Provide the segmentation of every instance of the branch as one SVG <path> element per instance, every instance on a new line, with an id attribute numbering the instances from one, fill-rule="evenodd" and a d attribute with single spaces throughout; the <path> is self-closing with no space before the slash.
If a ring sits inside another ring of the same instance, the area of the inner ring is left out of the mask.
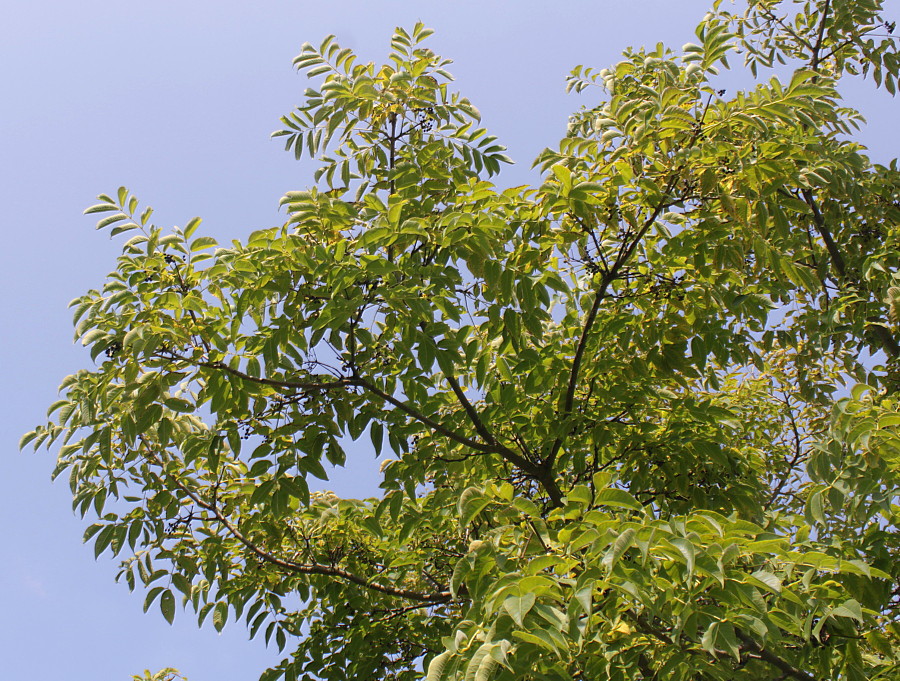
<path id="1" fill-rule="evenodd" d="M 825 245 L 830 258 L 840 279 L 847 280 L 846 264 L 840 251 L 835 242 L 828 226 L 811 190 L 805 188 L 800 190 L 804 199 L 812 212 L 814 224 Z M 889 330 L 881 326 L 871 326 L 870 331 L 877 341 L 891 358 L 897 358 L 900 354 L 900 346 Z"/>
<path id="2" fill-rule="evenodd" d="M 633 254 L 640 242 L 656 221 L 668 203 L 669 196 L 676 184 L 682 167 L 680 165 L 672 174 L 663 193 L 662 198 L 626 248 L 620 251 L 613 264 L 603 277 L 591 307 L 586 317 L 573 360 L 568 383 L 560 415 L 563 420 L 571 415 L 586 344 L 609 285 L 617 278 L 620 271 Z M 547 470 L 551 471 L 568 431 L 568 425 L 565 431 L 555 439 L 548 457 L 544 464 Z M 698 133 L 696 133 L 687 147 L 692 147 Z"/>
<path id="3" fill-rule="evenodd" d="M 511 449 L 498 442 L 493 438 L 486 444 L 460 434 L 417 410 L 402 401 L 380 389 L 367 379 L 356 376 L 321 382 L 288 381 L 252 376 L 244 372 L 233 368 L 222 362 L 196 362 L 179 355 L 173 355 L 178 359 L 195 366 L 221 370 L 243 380 L 262 385 L 299 390 L 317 390 L 324 391 L 336 388 L 360 387 L 379 397 L 434 431 L 455 442 L 482 454 L 498 454 L 541 483 L 555 505 L 560 505 L 562 496 L 561 490 L 552 478 L 547 476 L 544 470 Z"/>
<path id="4" fill-rule="evenodd" d="M 518 468 L 541 484 L 555 506 L 560 506 L 562 498 L 562 492 L 548 471 L 535 464 L 492 438 L 487 444 L 482 443 L 460 434 L 434 420 L 393 396 L 385 392 L 367 380 L 361 377 L 355 377 L 349 380 L 351 384 L 364 388 L 435 431 L 451 440 L 483 454 L 497 454 Z"/>
<path id="5" fill-rule="evenodd" d="M 777 483 L 774 488 L 768 500 L 763 506 L 763 510 L 767 511 L 770 507 L 781 494 L 785 486 L 791 478 L 796 472 L 796 466 L 803 457 L 802 442 L 803 439 L 798 428 L 795 415 L 786 396 L 785 403 L 788 410 L 794 445 L 794 451 L 793 455 L 787 463 L 788 469 Z"/>
<path id="6" fill-rule="evenodd" d="M 749 653 L 770 664 L 784 673 L 786 677 L 790 677 L 800 681 L 818 681 L 814 676 L 794 666 L 779 656 L 760 646 L 751 638 L 742 632 L 738 627 L 734 627 L 737 636 L 741 642 L 740 649 L 743 654 Z M 626 615 L 642 629 L 664 643 L 671 645 L 679 645 L 678 641 L 673 639 L 667 632 L 656 626 L 644 616 L 630 611 L 624 611 Z M 728 656 L 725 652 L 721 651 L 722 656 Z M 686 649 L 690 652 L 700 652 L 690 649 Z"/>
<path id="7" fill-rule="evenodd" d="M 222 362 L 193 362 L 187 358 L 179 357 L 185 361 L 198 366 L 222 370 L 234 376 L 250 382 L 269 386 L 302 390 L 329 390 L 335 388 L 360 387 L 374 394 L 435 431 L 458 443 L 482 453 L 494 453 L 500 445 L 490 444 L 483 444 L 464 436 L 441 424 L 411 407 L 402 401 L 383 391 L 369 381 L 359 376 L 322 382 L 285 381 L 260 377 L 255 377 L 233 368 Z"/>
<path id="8" fill-rule="evenodd" d="M 740 640 L 742 645 L 741 647 L 754 653 L 761 659 L 776 667 L 786 675 L 800 681 L 817 681 L 816 677 L 792 665 L 782 658 L 776 655 L 770 651 L 758 645 L 755 640 L 743 633 L 739 628 L 734 627 L 737 636 Z"/>
<path id="9" fill-rule="evenodd" d="M 780 17 L 776 15 L 770 10 L 767 9 L 762 12 L 763 16 L 767 16 L 770 21 L 774 21 L 776 23 L 785 31 L 790 35 L 795 38 L 798 42 L 812 51 L 813 47 L 807 40 L 793 30 L 794 29 Z"/>
<path id="10" fill-rule="evenodd" d="M 822 16 L 818 27 L 818 31 L 816 41 L 812 51 L 812 57 L 810 65 L 812 70 L 818 72 L 818 68 L 820 63 L 820 52 L 824 42 L 826 26 L 829 15 L 831 0 L 826 0 L 822 10 Z"/>
<path id="11" fill-rule="evenodd" d="M 454 375 L 448 372 L 443 371 L 444 376 L 451 388 L 459 403 L 463 408 L 476 431 L 484 440 L 490 446 L 500 449 L 508 449 L 499 443 L 484 423 L 481 418 L 478 412 L 468 399 Z M 431 344 L 437 349 L 432 337 L 427 334 L 427 326 L 425 322 L 421 322 L 419 326 L 421 330 Z"/>
<path id="12" fill-rule="evenodd" d="M 826 248 L 838 274 L 842 278 L 846 276 L 846 266 L 842 255 L 835 242 L 812 192 L 809 188 L 804 188 L 800 190 L 805 201 L 812 212 L 813 216 L 813 221 L 820 236 L 825 244 Z"/>
<path id="13" fill-rule="evenodd" d="M 377 610 L 374 612 L 385 615 L 382 617 L 374 618 L 373 621 L 386 622 L 402 616 L 409 612 L 419 609 L 427 608 L 432 606 L 432 603 L 426 602 L 408 605 L 400 608 L 381 610 Z"/>
<path id="14" fill-rule="evenodd" d="M 642 239 L 655 223 L 662 211 L 670 205 L 669 198 L 678 181 L 680 173 L 685 166 L 684 162 L 673 170 L 662 193 L 660 200 L 627 247 L 620 251 L 613 264 L 604 275 L 584 324 L 574 358 L 560 416 L 565 419 L 571 414 L 583 356 L 589 335 L 608 287 L 617 277 L 620 271 L 631 257 Z M 568 425 L 565 431 L 555 439 L 548 457 L 544 463 L 544 467 L 552 477 L 552 469 L 565 438 L 568 434 Z M 690 137 L 685 145 L 683 150 L 690 150 L 700 137 L 711 100 L 710 96 Z"/>
<path id="15" fill-rule="evenodd" d="M 497 447 L 489 444 L 484 444 L 460 434 L 436 421 L 393 396 L 385 392 L 366 379 L 358 376 L 348 380 L 350 385 L 361 387 L 391 404 L 414 419 L 426 425 L 436 432 L 443 435 L 449 439 L 481 453 L 497 453 Z"/>
<path id="16" fill-rule="evenodd" d="M 445 377 L 457 399 L 465 411 L 476 430 L 487 443 L 496 445 L 497 441 L 482 421 L 477 411 L 466 396 L 455 377 L 451 374 L 445 373 Z"/>
<path id="17" fill-rule="evenodd" d="M 849 45 L 854 43 L 856 39 L 854 38 L 850 38 L 840 43 L 833 48 L 826 54 L 819 58 L 819 63 L 828 59 L 832 57 L 837 54 L 840 50 Z"/>
<path id="18" fill-rule="evenodd" d="M 288 571 L 301 574 L 313 574 L 339 578 L 371 590 L 397 597 L 429 604 L 443 603 L 451 600 L 452 596 L 448 590 L 435 593 L 424 593 L 398 587 L 389 586 L 374 582 L 341 568 L 315 563 L 298 563 L 280 558 L 255 544 L 240 531 L 234 525 L 221 511 L 218 506 L 205 501 L 195 492 L 191 490 L 175 476 L 166 472 L 167 477 L 198 506 L 213 514 L 214 518 L 236 539 L 260 559 Z M 142 437 L 143 444 L 149 449 L 149 443 Z"/>
<path id="19" fill-rule="evenodd" d="M 213 362 L 197 361 L 173 352 L 163 354 L 157 354 L 157 356 L 166 359 L 173 359 L 181 361 L 192 366 L 220 370 L 241 379 L 252 383 L 274 387 L 305 391 L 312 390 L 327 390 L 344 387 L 351 387 L 355 384 L 349 378 L 341 378 L 330 381 L 298 381 L 282 380 L 253 376 L 233 368 L 221 361 Z"/>
<path id="20" fill-rule="evenodd" d="M 458 400 L 463 407 L 476 430 L 498 453 L 512 463 L 534 477 L 541 469 L 524 457 L 517 454 L 513 450 L 499 442 L 487 428 L 477 411 L 468 399 L 453 375 L 444 374 Z M 527 447 L 523 447 L 523 451 L 527 451 Z"/>

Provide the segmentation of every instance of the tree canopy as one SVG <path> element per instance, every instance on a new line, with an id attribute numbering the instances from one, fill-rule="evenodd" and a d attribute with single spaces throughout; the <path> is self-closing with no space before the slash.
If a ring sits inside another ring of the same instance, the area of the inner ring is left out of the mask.
<path id="1" fill-rule="evenodd" d="M 303 48 L 294 65 L 316 83 L 277 133 L 295 155 L 319 160 L 314 186 L 285 195 L 286 222 L 223 246 L 200 231 L 200 219 L 165 230 L 126 188 L 98 198 L 99 229 L 129 236 L 106 284 L 73 300 L 76 333 L 96 364 L 66 378 L 48 423 L 23 436 L 22 445 L 53 447 L 80 514 L 96 516 L 84 539 L 122 559 L 120 577 L 172 622 L 179 603 L 219 629 L 236 619 L 286 653 L 262 679 L 570 680 L 900 679 L 898 308 L 900 304 L 900 170 L 871 163 L 853 137 L 862 118 L 837 91 L 842 78 L 860 74 L 894 94 L 900 73 L 898 47 L 879 0 L 750 0 L 740 14 L 717 5 L 700 23 L 693 44 L 627 51 L 613 68 L 575 68 L 567 83 L 592 101 L 571 116 L 566 137 L 539 155 L 540 185 L 501 189 L 491 181 L 509 160 L 470 102 L 450 88 L 449 62 L 427 48 L 427 28 L 396 29 L 386 64 L 361 63 L 333 37 Z M 349 466 L 364 449 L 383 457 L 380 497 L 361 501 L 309 490 L 309 476 L 327 480 L 327 465 Z M 716 75 L 733 65 L 754 82 L 748 89 L 726 93 Z"/>

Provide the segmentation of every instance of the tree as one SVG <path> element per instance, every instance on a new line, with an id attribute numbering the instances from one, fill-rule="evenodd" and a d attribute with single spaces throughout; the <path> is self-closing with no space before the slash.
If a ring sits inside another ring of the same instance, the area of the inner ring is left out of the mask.
<path id="1" fill-rule="evenodd" d="M 295 66 L 322 83 L 282 123 L 287 149 L 321 160 L 316 187 L 286 195 L 287 222 L 224 247 L 197 233 L 200 221 L 163 231 L 124 187 L 89 209 L 112 234 L 132 233 L 104 287 L 74 300 L 76 333 L 98 364 L 65 379 L 51 422 L 23 436 L 22 445 L 58 447 L 57 475 L 68 473 L 77 510 L 98 516 L 85 534 L 96 550 L 124 556 L 120 576 L 172 621 L 178 600 L 218 628 L 239 618 L 289 654 L 262 679 L 644 679 L 892 679 L 900 677 L 900 578 L 897 490 L 900 473 L 897 312 L 900 296 L 900 171 L 871 163 L 851 137 L 861 119 L 835 89 L 844 76 L 861 73 L 894 94 L 900 69 L 897 47 L 878 0 L 750 1 L 743 15 L 716 8 L 698 25 L 696 45 L 631 51 L 612 69 L 575 68 L 569 88 L 599 94 L 571 118 L 567 137 L 540 155 L 541 186 L 499 189 L 489 181 L 508 160 L 468 100 L 448 90 L 447 62 L 425 47 L 428 28 L 396 29 L 387 65 L 360 64 L 330 36 L 318 48 L 305 44 Z M 307 477 L 327 478 L 325 464 L 345 465 L 347 440 L 367 442 L 384 458 L 381 498 L 357 501 L 309 491 Z M 727 97 L 714 78 L 731 61 L 743 60 L 755 86 Z"/>

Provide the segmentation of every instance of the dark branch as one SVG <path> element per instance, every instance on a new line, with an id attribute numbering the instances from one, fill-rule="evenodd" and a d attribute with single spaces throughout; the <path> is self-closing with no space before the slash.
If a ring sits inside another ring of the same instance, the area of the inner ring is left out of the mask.
<path id="1" fill-rule="evenodd" d="M 195 492 L 191 490 L 174 475 L 166 473 L 172 483 L 193 501 L 196 505 L 212 514 L 215 520 L 219 523 L 235 538 L 261 560 L 291 572 L 302 574 L 313 574 L 338 578 L 358 585 L 370 590 L 405 599 L 428 604 L 435 604 L 451 601 L 452 595 L 448 590 L 435 593 L 425 593 L 387 585 L 372 581 L 343 569 L 334 566 L 315 563 L 298 563 L 281 558 L 255 544 L 238 529 L 221 511 L 216 504 L 206 502 Z M 149 443 L 142 437 L 143 444 L 150 450 Z"/>
<path id="2" fill-rule="evenodd" d="M 490 431 L 486 427 L 477 411 L 468 399 L 455 377 L 451 374 L 445 374 L 445 377 L 460 404 L 463 408 L 476 430 L 487 443 L 492 444 L 496 444 L 496 440 Z"/>
<path id="3" fill-rule="evenodd" d="M 624 266 L 629 260 L 643 238 L 656 222 L 660 214 L 668 204 L 669 196 L 676 185 L 681 169 L 680 165 L 672 174 L 663 193 L 663 197 L 658 203 L 651 214 L 631 240 L 627 247 L 621 250 L 612 265 L 603 276 L 585 320 L 573 360 L 568 382 L 560 414 L 561 418 L 568 418 L 572 412 L 584 354 L 591 331 L 609 286 L 618 276 Z M 566 430 L 555 439 L 544 465 L 547 470 L 551 471 L 570 427 L 566 426 Z M 692 146 L 697 134 L 697 132 L 688 147 Z"/>
<path id="4" fill-rule="evenodd" d="M 847 268 L 842 254 L 834 240 L 826 221 L 812 192 L 805 188 L 800 191 L 812 213 L 813 223 L 825 246 L 835 270 L 840 280 L 847 280 Z M 900 345 L 889 330 L 882 326 L 872 325 L 868 330 L 885 352 L 892 358 L 900 357 Z"/>
<path id="5" fill-rule="evenodd" d="M 824 43 L 826 27 L 829 15 L 831 0 L 826 0 L 822 10 L 822 16 L 818 28 L 816 42 L 813 48 L 811 61 L 810 65 L 812 70 L 817 71 L 821 62 L 820 53 Z"/>
<path id="6" fill-rule="evenodd" d="M 349 385 L 359 386 L 377 396 L 431 429 L 453 441 L 482 453 L 493 453 L 497 451 L 497 447 L 482 443 L 462 435 L 413 408 L 401 400 L 382 390 L 368 380 L 361 377 L 348 378 Z"/>
<path id="7" fill-rule="evenodd" d="M 782 658 L 776 655 L 769 650 L 758 645 L 755 640 L 745 634 L 735 626 L 735 631 L 737 636 L 741 642 L 741 648 L 748 650 L 755 654 L 761 659 L 767 662 L 781 671 L 787 676 L 802 681 L 817 681 L 816 677 L 792 665 Z"/>
<path id="8" fill-rule="evenodd" d="M 255 377 L 233 368 L 222 362 L 192 362 L 184 358 L 179 358 L 200 367 L 218 369 L 249 382 L 281 388 L 306 391 L 313 390 L 328 390 L 336 388 L 352 387 L 354 383 L 351 379 L 343 378 L 330 381 L 298 381 L 282 380 L 259 377 Z"/>
<path id="9" fill-rule="evenodd" d="M 818 681 L 814 676 L 794 666 L 771 651 L 760 646 L 753 639 L 742 632 L 738 627 L 733 627 L 740 642 L 740 650 L 743 656 L 748 654 L 768 663 L 775 667 L 788 677 L 801 681 Z M 630 619 L 643 631 L 650 634 L 662 642 L 671 645 L 679 644 L 669 633 L 655 625 L 644 615 L 625 610 L 625 615 Z M 726 651 L 716 651 L 717 655 L 727 656 Z M 700 652 L 689 648 L 688 652 Z"/>
<path id="10" fill-rule="evenodd" d="M 489 443 L 483 443 L 461 434 L 426 415 L 401 400 L 382 390 L 370 381 L 359 376 L 341 378 L 331 381 L 300 381 L 280 380 L 253 376 L 233 368 L 222 362 L 197 362 L 176 354 L 174 358 L 196 366 L 220 370 L 246 381 L 274 387 L 305 391 L 314 390 L 325 391 L 337 388 L 359 387 L 375 395 L 439 434 L 480 454 L 497 454 L 505 459 L 539 482 L 544 488 L 554 505 L 561 504 L 562 493 L 555 481 L 541 468 L 521 455 L 492 438 Z"/>
<path id="11" fill-rule="evenodd" d="M 544 470 L 511 449 L 503 445 L 492 438 L 489 443 L 482 443 L 462 435 L 434 420 L 393 396 L 383 391 L 367 380 L 359 377 L 351 379 L 353 385 L 357 385 L 374 394 L 438 433 L 477 452 L 485 454 L 497 454 L 539 482 L 544 488 L 554 505 L 561 505 L 562 493 L 552 476 Z"/>

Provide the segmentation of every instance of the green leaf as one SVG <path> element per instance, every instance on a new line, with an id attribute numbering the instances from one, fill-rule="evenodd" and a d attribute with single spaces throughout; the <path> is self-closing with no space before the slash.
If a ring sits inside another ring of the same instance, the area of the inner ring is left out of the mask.
<path id="1" fill-rule="evenodd" d="M 109 546 L 115 534 L 116 526 L 114 525 L 106 525 L 98 532 L 94 545 L 94 550 L 95 558 L 99 557 Z"/>
<path id="2" fill-rule="evenodd" d="M 619 535 L 607 551 L 602 560 L 602 564 L 611 570 L 616 564 L 627 549 L 631 547 L 635 541 L 636 533 L 633 528 L 627 528 L 619 534 Z"/>
<path id="3" fill-rule="evenodd" d="M 522 497 L 517 497 L 513 502 L 514 507 L 528 517 L 535 518 L 540 517 L 540 509 L 529 499 Z"/>
<path id="4" fill-rule="evenodd" d="M 160 596 L 160 608 L 163 615 L 170 625 L 173 623 L 175 614 L 175 606 L 174 595 L 169 589 L 165 589 Z"/>
<path id="5" fill-rule="evenodd" d="M 101 212 L 106 212 L 117 211 L 120 209 L 117 205 L 110 203 L 105 203 L 105 202 L 90 206 L 89 208 L 85 209 L 84 214 L 91 214 Z"/>
<path id="6" fill-rule="evenodd" d="M 747 582 L 760 587 L 777 595 L 781 593 L 782 589 L 782 582 L 776 575 L 770 572 L 760 570 L 755 572 L 747 578 Z"/>
<path id="7" fill-rule="evenodd" d="M 102 219 L 97 223 L 96 228 L 98 230 L 128 219 L 128 216 L 125 214 L 120 212 Z"/>
<path id="8" fill-rule="evenodd" d="M 534 605 L 536 598 L 534 593 L 527 593 L 522 595 L 512 596 L 505 599 L 502 606 L 518 626 L 523 626 L 524 618 Z"/>
<path id="9" fill-rule="evenodd" d="M 433 657 L 427 666 L 426 681 L 445 681 L 444 671 L 452 656 L 451 651 L 445 651 Z"/>
<path id="10" fill-rule="evenodd" d="M 717 655 L 720 650 L 723 650 L 737 660 L 740 660 L 741 656 L 740 646 L 737 639 L 733 625 L 727 622 L 714 621 L 709 626 L 705 632 L 701 640 L 701 646 L 713 655 Z"/>
<path id="11" fill-rule="evenodd" d="M 559 651 L 556 644 L 546 631 L 539 629 L 532 632 L 521 631 L 517 630 L 513 632 L 512 637 L 521 641 L 535 645 L 544 650 L 559 655 Z"/>
<path id="12" fill-rule="evenodd" d="M 198 217 L 194 217 L 186 224 L 183 230 L 184 238 L 187 240 L 191 238 L 201 223 L 202 219 Z"/>
<path id="13" fill-rule="evenodd" d="M 582 611 L 587 615 L 591 615 L 592 611 L 593 586 L 586 586 L 575 592 L 575 598 L 581 607 Z"/>
<path id="14" fill-rule="evenodd" d="M 686 538 L 678 537 L 674 537 L 668 541 L 682 554 L 687 569 L 688 579 L 692 577 L 694 570 L 696 554 L 696 549 L 692 542 Z"/>
<path id="15" fill-rule="evenodd" d="M 863 614 L 859 602 L 854 599 L 848 599 L 841 605 L 835 608 L 831 613 L 832 616 L 839 617 L 850 618 L 855 620 L 860 623 L 863 623 Z"/>
<path id="16" fill-rule="evenodd" d="M 18 445 L 18 449 L 21 450 L 23 449 L 38 436 L 36 431 L 30 431 L 21 436 Z"/>
<path id="17" fill-rule="evenodd" d="M 199 237 L 190 242 L 190 251 L 195 252 L 209 248 L 217 245 L 217 240 L 212 237 L 206 236 Z"/>
<path id="18" fill-rule="evenodd" d="M 226 624 L 228 615 L 228 604 L 220 601 L 215 604 L 213 611 L 213 625 L 217 632 L 221 632 Z"/>
<path id="19" fill-rule="evenodd" d="M 384 429 L 382 424 L 377 421 L 373 421 L 370 426 L 369 430 L 370 438 L 374 447 L 376 456 L 380 456 L 383 447 Z"/>
<path id="20" fill-rule="evenodd" d="M 483 669 L 483 665 L 487 662 L 493 661 L 490 655 L 491 650 L 496 647 L 495 643 L 488 642 L 483 644 L 475 651 L 466 668 L 466 672 L 464 678 L 465 681 L 483 681 L 487 672 Z"/>
<path id="21" fill-rule="evenodd" d="M 496 670 L 499 665 L 499 661 L 493 657 L 492 653 L 498 646 L 494 645 L 489 652 L 489 654 L 483 657 L 477 669 L 473 681 L 490 681 L 493 677 Z"/>
<path id="22" fill-rule="evenodd" d="M 182 593 L 188 597 L 191 593 L 191 582 L 180 573 L 172 573 L 171 578 L 174 586 Z"/>
<path id="23" fill-rule="evenodd" d="M 823 496 L 821 491 L 816 491 L 811 494 L 807 503 L 807 515 L 814 521 L 823 525 L 827 522 L 824 512 L 823 503 Z"/>
<path id="24" fill-rule="evenodd" d="M 166 587 L 158 586 L 149 590 L 146 597 L 143 605 L 143 609 L 146 614 L 152 604 L 160 594 L 166 591 Z"/>
<path id="25" fill-rule="evenodd" d="M 643 506 L 627 491 L 613 488 L 599 490 L 595 495 L 595 505 L 609 506 L 626 508 L 632 510 L 639 511 L 643 510 Z"/>
<path id="26" fill-rule="evenodd" d="M 461 510 L 460 521 L 461 526 L 468 526 L 475 518 L 479 514 L 491 503 L 491 499 L 483 495 L 480 490 L 475 490 L 467 496 L 466 493 L 470 491 L 466 489 L 460 499 Z"/>

